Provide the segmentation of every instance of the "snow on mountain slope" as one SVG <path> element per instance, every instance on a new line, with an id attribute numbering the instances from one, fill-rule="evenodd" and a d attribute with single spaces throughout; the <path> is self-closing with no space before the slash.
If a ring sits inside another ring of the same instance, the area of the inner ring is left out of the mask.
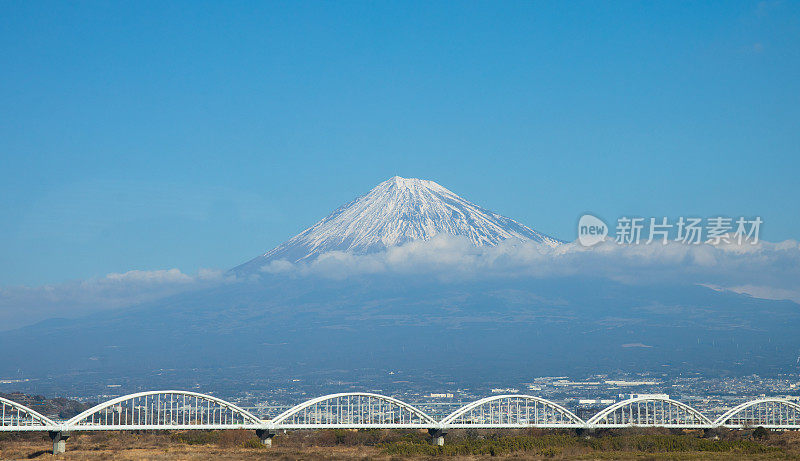
<path id="1" fill-rule="evenodd" d="M 551 246 L 560 245 L 561 241 L 538 232 L 511 219 L 494 213 L 467 201 L 433 181 L 396 176 L 379 184 L 368 193 L 341 207 L 306 230 L 265 254 L 233 269 L 237 273 L 255 271 L 270 261 L 283 259 L 293 262 L 312 260 L 320 254 L 334 250 L 362 254 L 375 252 L 416 240 L 427 240 L 436 235 L 443 234 L 466 237 L 476 246 L 495 245 L 506 239 L 517 239 L 536 242 Z"/>

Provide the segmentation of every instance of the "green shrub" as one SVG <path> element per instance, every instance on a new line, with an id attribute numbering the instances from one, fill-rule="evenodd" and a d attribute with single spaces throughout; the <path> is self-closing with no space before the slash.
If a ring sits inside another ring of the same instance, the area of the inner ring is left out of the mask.
<path id="1" fill-rule="evenodd" d="M 758 426 L 754 431 L 752 435 L 753 437 L 754 438 L 760 440 L 764 440 L 768 439 L 770 434 L 768 430 L 762 426 Z"/>

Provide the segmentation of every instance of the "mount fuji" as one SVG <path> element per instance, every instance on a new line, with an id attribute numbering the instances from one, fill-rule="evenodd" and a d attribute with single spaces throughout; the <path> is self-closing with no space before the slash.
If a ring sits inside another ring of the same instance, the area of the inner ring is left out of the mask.
<path id="1" fill-rule="evenodd" d="M 340 207 L 319 222 L 272 250 L 233 269 L 233 273 L 248 273 L 256 271 L 269 262 L 277 260 L 287 260 L 291 262 L 310 261 L 327 252 L 338 251 L 360 254 L 373 253 L 413 241 L 428 240 L 440 234 L 466 237 L 474 246 L 492 246 L 508 239 L 534 242 L 553 247 L 560 245 L 562 241 L 534 230 L 512 219 L 495 213 L 468 201 L 433 181 L 395 176 L 379 184 L 366 194 Z"/>
<path id="2" fill-rule="evenodd" d="M 259 271 L 273 260 L 311 261 L 327 252 L 369 253 L 450 234 L 484 248 L 514 239 L 553 248 L 563 242 L 473 204 L 432 181 L 394 177 L 384 182 L 280 246 L 232 270 L 260 276 L 226 277 L 204 286 L 127 307 L 71 318 L 50 320 L 14 330 L 0 331 L 0 375 L 33 378 L 22 389 L 71 395 L 96 395 L 108 392 L 107 383 L 125 383 L 117 392 L 134 392 L 146 387 L 216 389 L 240 392 L 271 388 L 286 389 L 286 383 L 301 380 L 309 393 L 350 391 L 360 389 L 408 390 L 411 382 L 437 389 L 461 386 L 487 390 L 505 383 L 526 382 L 537 376 L 583 376 L 594 373 L 708 373 L 718 376 L 784 372 L 796 369 L 800 312 L 794 302 L 765 300 L 711 288 L 643 276 L 636 281 L 616 280 L 611 276 L 495 270 L 491 267 L 461 275 L 435 266 L 426 271 L 374 271 L 339 278 L 311 271 Z"/>

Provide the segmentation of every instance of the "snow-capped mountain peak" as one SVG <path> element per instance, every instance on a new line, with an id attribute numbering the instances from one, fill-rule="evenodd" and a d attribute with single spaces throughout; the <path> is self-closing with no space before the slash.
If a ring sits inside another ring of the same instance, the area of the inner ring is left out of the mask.
<path id="1" fill-rule="evenodd" d="M 270 251 L 234 269 L 237 272 L 257 269 L 270 261 L 284 259 L 292 262 L 312 260 L 322 253 L 335 250 L 362 254 L 375 252 L 416 240 L 427 240 L 439 234 L 444 234 L 467 237 L 475 246 L 494 245 L 506 239 L 528 240 L 555 247 L 563 242 L 540 233 L 509 218 L 497 214 L 473 204 L 433 181 L 395 176 L 379 184 L 366 194 L 341 207 L 306 230 Z"/>

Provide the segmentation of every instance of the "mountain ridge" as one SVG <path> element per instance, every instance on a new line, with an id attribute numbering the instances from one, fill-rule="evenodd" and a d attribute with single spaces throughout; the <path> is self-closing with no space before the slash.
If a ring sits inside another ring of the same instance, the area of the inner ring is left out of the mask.
<path id="1" fill-rule="evenodd" d="M 235 273 L 255 272 L 271 261 L 284 260 L 291 262 L 311 261 L 324 252 L 341 251 L 357 254 L 372 253 L 413 241 L 428 240 L 437 235 L 443 234 L 466 237 L 474 246 L 496 245 L 507 239 L 530 241 L 553 247 L 564 242 L 466 200 L 432 180 L 395 176 L 380 183 L 367 193 L 338 208 L 321 220 L 275 248 L 231 270 Z"/>

